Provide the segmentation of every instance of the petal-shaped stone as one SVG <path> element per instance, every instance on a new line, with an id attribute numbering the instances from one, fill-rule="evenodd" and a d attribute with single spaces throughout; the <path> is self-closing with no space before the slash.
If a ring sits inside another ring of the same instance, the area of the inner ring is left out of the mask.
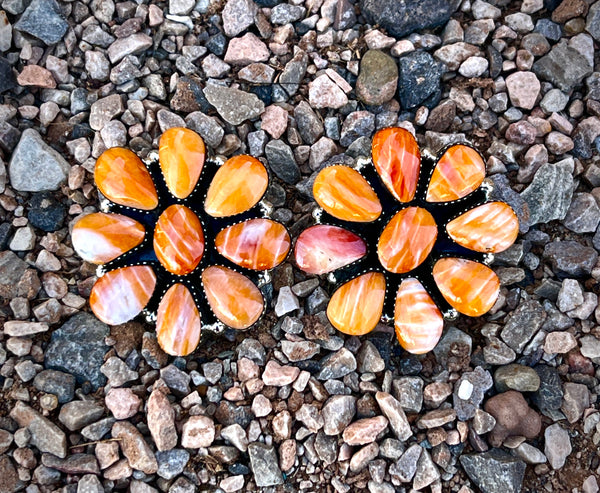
<path id="1" fill-rule="evenodd" d="M 159 158 L 161 169 L 168 187 L 174 196 L 181 199 L 186 198 L 193 190 L 196 185 L 202 171 L 205 159 L 205 147 L 203 139 L 195 132 L 186 128 L 174 127 L 165 131 L 162 135 L 159 142 Z"/>
<path id="2" fill-rule="evenodd" d="M 220 266 L 210 266 L 202 274 L 202 282 L 206 296 L 212 310 L 218 319 L 227 325 L 235 329 L 243 329 L 249 327 L 257 321 L 263 311 L 264 303 L 262 295 L 256 286 L 245 276 L 230 269 Z"/>
<path id="3" fill-rule="evenodd" d="M 268 174 L 263 164 L 255 158 L 247 155 L 239 155 L 229 159 L 219 168 L 212 181 L 205 200 L 205 209 L 208 214 L 214 217 L 226 217 L 244 212 L 254 206 L 263 197 L 268 185 Z"/>
<path id="4" fill-rule="evenodd" d="M 78 220 L 72 231 L 72 245 L 80 257 L 86 261 L 96 264 L 104 264 L 114 259 L 138 245 L 143 241 L 145 233 L 144 228 L 140 223 L 126 216 L 118 214 L 94 213 L 85 216 Z"/>
<path id="5" fill-rule="evenodd" d="M 437 344 L 442 334 L 443 326 L 443 318 L 441 313 L 430 296 L 419 281 L 413 278 L 409 278 L 402 281 L 396 296 L 395 309 L 395 330 L 400 345 L 407 351 L 414 354 L 421 354 L 431 351 Z"/>
<path id="6" fill-rule="evenodd" d="M 268 270 L 278 265 L 287 257 L 291 244 L 290 237 L 285 227 L 281 224 L 273 220 L 259 218 L 249 220 L 227 227 L 218 233 L 215 240 L 215 245 L 219 253 L 241 267 L 257 270 Z"/>
<path id="7" fill-rule="evenodd" d="M 158 198 L 154 184 L 146 167 L 136 154 L 127 149 L 115 147 L 105 151 L 97 160 L 94 173 L 96 183 L 102 194 L 114 203 L 144 210 L 153 210 L 158 204 Z"/>
<path id="8" fill-rule="evenodd" d="M 295 245 L 295 261 L 299 268 L 308 273 L 317 275 L 326 274 L 360 259 L 367 253 L 366 243 L 357 235 L 340 227 L 328 225 L 315 225 L 303 231 L 299 236 Z"/>
<path id="9" fill-rule="evenodd" d="M 448 223 L 446 229 L 451 238 L 459 244 L 467 248 L 480 252 L 488 252 L 495 253 L 503 251 L 510 247 L 515 241 L 519 232 L 519 223 L 516 214 L 508 204 L 501 202 L 490 202 L 477 207 L 465 213 Z"/>
<path id="10" fill-rule="evenodd" d="M 384 275 L 376 272 L 370 272 L 361 275 L 345 283 L 335 291 L 329 302 L 327 310 L 327 316 L 332 325 L 341 332 L 351 335 L 363 335 L 373 330 L 381 318 L 385 296 L 386 285 Z"/>
<path id="11" fill-rule="evenodd" d="M 193 352 L 199 343 L 201 330 L 200 315 L 190 292 L 184 285 L 179 283 L 170 287 L 163 297 L 158 307 L 156 323 L 157 340 L 161 348 L 168 354 L 175 356 L 184 356 Z"/>
<path id="12" fill-rule="evenodd" d="M 485 178 L 485 164 L 479 153 L 470 147 L 463 145 L 454 145 L 447 150 L 440 159 L 435 168 L 430 181 L 426 199 L 429 202 L 444 202 L 456 200 L 467 195 L 479 187 Z"/>
<path id="13" fill-rule="evenodd" d="M 318 204 L 331 215 L 339 219 L 357 222 L 368 222 L 376 220 L 381 213 L 382 209 L 379 199 L 369 184 L 359 172 L 349 167 L 341 165 L 334 165 L 325 168 L 319 172 L 313 185 L 313 195 Z"/>
<path id="14" fill-rule="evenodd" d="M 91 309 L 98 318 L 109 325 L 116 325 L 124 323 L 132 319 L 142 311 L 152 296 L 156 283 L 156 277 L 151 267 L 147 266 L 130 266 L 108 272 L 97 280 L 92 289 L 89 300 Z"/>
<path id="15" fill-rule="evenodd" d="M 381 234 L 378 244 L 378 255 L 381 263 L 388 271 L 396 273 L 406 273 L 417 267 L 426 259 L 434 245 L 437 237 L 437 226 L 433 217 L 426 209 L 418 207 L 408 207 L 398 212 L 388 223 Z"/>
<path id="16" fill-rule="evenodd" d="M 497 276 L 489 267 L 474 261 L 456 258 L 442 258 L 434 265 L 433 272 L 434 279 L 446 301 L 459 312 L 474 317 L 482 315 L 489 311 L 495 303 L 499 293 L 500 284 Z"/>
<path id="17" fill-rule="evenodd" d="M 175 204 L 170 206 L 162 213 L 157 222 L 154 233 L 154 250 L 158 259 L 167 270 L 178 275 L 188 274 L 194 270 L 200 261 L 204 252 L 205 245 L 203 231 L 200 221 L 194 212 L 182 205 Z"/>
<path id="18" fill-rule="evenodd" d="M 413 199 L 416 191 L 419 175 L 421 158 L 417 142 L 411 133 L 403 128 L 396 127 L 381 130 L 376 133 L 372 142 L 372 155 L 374 165 L 383 182 L 390 192 L 401 202 L 408 202 Z"/>

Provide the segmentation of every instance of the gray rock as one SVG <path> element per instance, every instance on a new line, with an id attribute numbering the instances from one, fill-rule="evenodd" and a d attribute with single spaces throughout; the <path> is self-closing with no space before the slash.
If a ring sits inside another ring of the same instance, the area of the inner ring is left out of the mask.
<path id="1" fill-rule="evenodd" d="M 75 377 L 71 374 L 55 370 L 43 370 L 35 376 L 33 383 L 34 387 L 40 391 L 56 395 L 60 404 L 66 403 L 72 400 L 74 396 L 75 384 Z"/>
<path id="2" fill-rule="evenodd" d="M 47 452 L 62 458 L 66 457 L 67 453 L 67 445 L 66 436 L 60 428 L 35 410 L 19 401 L 17 401 L 10 413 L 10 417 L 17 422 L 20 427 L 27 428 L 31 435 L 30 443 L 36 447 L 42 452 Z"/>
<path id="3" fill-rule="evenodd" d="M 224 135 L 224 130 L 218 122 L 216 118 L 208 116 L 199 111 L 188 114 L 185 119 L 186 126 L 201 135 L 207 146 L 214 148 L 218 147 L 222 140 Z"/>
<path id="4" fill-rule="evenodd" d="M 170 450 L 156 453 L 156 457 L 158 462 L 158 468 L 157 475 L 169 481 L 182 473 L 190 458 L 190 455 L 188 451 L 184 449 L 172 449 Z"/>
<path id="5" fill-rule="evenodd" d="M 327 356 L 321 360 L 321 369 L 317 376 L 317 379 L 321 380 L 338 379 L 356 370 L 357 364 L 355 357 L 347 348 L 341 348 L 340 350 Z"/>
<path id="6" fill-rule="evenodd" d="M 377 24 L 390 34 L 398 38 L 422 29 L 440 27 L 448 21 L 455 8 L 453 3 L 441 0 L 360 0 L 360 11 L 371 24 Z"/>
<path id="7" fill-rule="evenodd" d="M 153 42 L 151 37 L 143 33 L 136 33 L 127 37 L 118 39 L 110 45 L 107 51 L 108 56 L 112 64 L 115 64 L 128 55 L 137 54 L 146 50 L 152 46 Z"/>
<path id="8" fill-rule="evenodd" d="M 566 167 L 552 163 L 546 163 L 541 166 L 535 174 L 532 182 L 521 194 L 521 198 L 525 201 L 529 208 L 529 225 L 533 225 L 539 223 L 546 223 L 557 219 L 561 220 L 565 218 L 570 205 L 573 191 L 573 179 L 571 174 Z"/>
<path id="9" fill-rule="evenodd" d="M 341 131 L 340 145 L 347 147 L 361 137 L 370 137 L 375 130 L 375 115 L 367 111 L 356 111 L 349 114 L 344 121 Z"/>
<path id="10" fill-rule="evenodd" d="M 578 278 L 588 276 L 595 265 L 598 258 L 598 254 L 592 247 L 586 247 L 575 241 L 554 241 L 545 246 L 543 255 L 545 259 L 549 260 L 555 273 L 561 278 L 566 277 L 573 277 Z"/>
<path id="11" fill-rule="evenodd" d="M 523 461 L 509 455 L 505 452 L 497 449 L 493 449 L 487 452 L 479 454 L 461 455 L 460 461 L 465 471 L 469 477 L 483 493 L 520 493 L 521 487 L 525 473 L 526 465 Z"/>
<path id="12" fill-rule="evenodd" d="M 589 9 L 586 20 L 586 29 L 592 36 L 596 41 L 600 41 L 600 5 L 596 1 Z"/>
<path id="13" fill-rule="evenodd" d="M 270 168 L 277 177 L 289 184 L 296 184 L 300 179 L 300 171 L 291 148 L 286 143 L 281 140 L 272 140 L 265 146 L 265 153 Z"/>
<path id="14" fill-rule="evenodd" d="M 64 18 L 59 4 L 54 0 L 33 0 L 29 5 L 21 17 L 14 26 L 15 30 L 26 33 L 39 39 L 48 45 L 53 45 L 62 40 L 69 26 L 67 22 Z"/>
<path id="15" fill-rule="evenodd" d="M 588 408 L 590 404 L 590 397 L 588 389 L 584 384 L 569 382 L 565 382 L 563 386 L 564 393 L 563 397 L 563 401 L 561 405 L 561 410 L 564 414 L 569 422 L 570 423 L 575 423 L 582 417 L 584 410 Z"/>
<path id="16" fill-rule="evenodd" d="M 546 315 L 540 303 L 534 300 L 530 300 L 520 304 L 516 310 L 510 314 L 508 319 L 500 334 L 500 336 L 505 343 L 519 354 L 532 337 L 537 333 L 545 319 Z"/>
<path id="17" fill-rule="evenodd" d="M 45 367 L 65 371 L 74 375 L 79 383 L 89 381 L 94 390 L 103 385 L 106 381 L 100 370 L 103 363 L 104 357 L 109 348 L 105 343 L 104 338 L 109 335 L 110 331 L 107 325 L 99 321 L 91 314 L 82 312 L 73 316 L 69 320 L 53 333 L 45 355 Z"/>
<path id="18" fill-rule="evenodd" d="M 12 68 L 8 61 L 4 58 L 0 56 L 0 94 L 16 87 L 17 85 L 16 79 L 12 70 Z"/>
<path id="19" fill-rule="evenodd" d="M 418 377 L 401 377 L 393 380 L 392 387 L 394 397 L 399 401 L 405 412 L 412 413 L 419 413 L 422 407 L 423 399 L 423 380 Z"/>
<path id="20" fill-rule="evenodd" d="M 70 431 L 75 431 L 83 428 L 99 419 L 105 413 L 105 408 L 97 404 L 93 401 L 72 401 L 62 406 L 58 417 L 59 421 Z"/>
<path id="21" fill-rule="evenodd" d="M 540 378 L 540 386 L 538 390 L 531 395 L 532 402 L 543 414 L 553 416 L 561 408 L 563 397 L 563 393 L 561 380 L 556 368 L 545 365 L 537 365 L 534 369 Z"/>
<path id="22" fill-rule="evenodd" d="M 538 390 L 540 386 L 540 379 L 535 370 L 528 366 L 517 364 L 512 364 L 499 367 L 494 374 L 495 386 L 498 392 L 504 392 L 508 390 L 516 390 L 522 392 L 534 392 Z"/>
<path id="23" fill-rule="evenodd" d="M 542 79 L 550 82 L 565 92 L 570 92 L 576 86 L 582 82 L 584 78 L 591 74 L 593 70 L 585 56 L 580 53 L 575 49 L 563 42 L 554 46 L 550 52 L 534 63 L 532 69 L 535 74 Z"/>
<path id="24" fill-rule="evenodd" d="M 399 401 L 389 394 L 384 392 L 377 392 L 375 398 L 384 416 L 388 419 L 390 426 L 399 440 L 405 441 L 412 435 L 412 431 L 403 409 Z"/>
<path id="25" fill-rule="evenodd" d="M 242 91 L 238 89 L 212 84 L 207 84 L 204 90 L 204 93 L 209 103 L 214 106 L 218 113 L 224 120 L 233 125 L 240 125 L 243 121 L 255 119 L 264 112 L 264 104 L 256 95 Z"/>
<path id="26" fill-rule="evenodd" d="M 300 83 L 304 77 L 308 64 L 308 55 L 303 51 L 299 51 L 286 65 L 281 73 L 278 81 L 279 85 L 283 87 L 290 97 L 292 96 L 298 91 Z"/>
<path id="27" fill-rule="evenodd" d="M 326 435 L 339 435 L 351 422 L 356 413 L 356 398 L 349 395 L 335 395 L 328 399 L 323 407 L 321 412 L 324 423 L 323 430 Z"/>
<path id="28" fill-rule="evenodd" d="M 567 104 L 569 100 L 569 96 L 560 90 L 558 89 L 552 89 L 546 93 L 540 102 L 540 106 L 546 113 L 550 114 L 554 112 L 558 112 L 563 111 Z"/>
<path id="29" fill-rule="evenodd" d="M 324 128 L 322 121 L 306 101 L 302 101 L 294 108 L 294 115 L 300 135 L 305 143 L 311 145 L 315 143 L 323 134 Z"/>
<path id="30" fill-rule="evenodd" d="M 278 462 L 277 456 L 274 447 L 258 442 L 248 444 L 248 452 L 250 460 L 250 464 L 254 477 L 257 487 L 265 487 L 283 484 L 283 477 Z"/>
<path id="31" fill-rule="evenodd" d="M 458 419 L 464 421 L 473 418 L 483 399 L 486 391 L 492 387 L 493 381 L 490 372 L 478 366 L 471 372 L 464 373 L 455 384 L 454 388 L 453 399 L 454 407 Z"/>
<path id="32" fill-rule="evenodd" d="M 86 474 L 78 481 L 77 486 L 77 493 L 103 493 L 104 489 L 101 482 L 95 474 Z"/>
<path id="33" fill-rule="evenodd" d="M 440 81 L 441 77 L 444 72 L 444 67 L 442 63 L 435 61 L 429 53 L 422 51 L 415 51 L 404 56 L 399 59 L 398 97 L 403 108 L 410 109 L 422 104 L 430 108 L 434 106 L 441 96 Z M 428 2 L 418 2 L 421 4 Z"/>
<path id="34" fill-rule="evenodd" d="M 306 12 L 306 8 L 298 5 L 293 5 L 285 3 L 280 3 L 274 7 L 271 11 L 271 23 L 278 25 L 283 25 L 294 22 L 302 18 Z"/>
<path id="35" fill-rule="evenodd" d="M 47 190 L 57 190 L 66 180 L 71 167 L 60 153 L 46 144 L 38 132 L 32 129 L 25 129 L 9 163 L 9 174 L 12 187 L 19 191 L 37 192 Z"/>
<path id="36" fill-rule="evenodd" d="M 566 429 L 562 428 L 559 423 L 556 423 L 547 427 L 544 433 L 545 443 L 544 451 L 549 463 L 554 470 L 559 469 L 563 467 L 572 450 L 569 433 Z"/>
<path id="37" fill-rule="evenodd" d="M 413 489 L 420 490 L 430 485 L 440 478 L 440 473 L 437 467 L 433 461 L 429 452 L 424 448 L 417 462 L 417 465 L 413 481 Z"/>
<path id="38" fill-rule="evenodd" d="M 222 14 L 224 32 L 229 37 L 234 37 L 241 33 L 253 24 L 258 10 L 255 3 L 251 0 L 229 0 L 223 9 Z"/>
<path id="39" fill-rule="evenodd" d="M 398 67 L 393 58 L 379 50 L 368 50 L 361 59 L 359 76 L 356 82 L 356 89 L 357 95 L 365 104 L 372 105 L 380 105 L 392 99 L 395 93 L 398 80 Z"/>
<path id="40" fill-rule="evenodd" d="M 397 479 L 401 482 L 410 482 L 413 478 L 417 469 L 417 464 L 423 451 L 422 447 L 416 443 L 410 446 L 396 462 L 389 467 L 389 474 Z"/>

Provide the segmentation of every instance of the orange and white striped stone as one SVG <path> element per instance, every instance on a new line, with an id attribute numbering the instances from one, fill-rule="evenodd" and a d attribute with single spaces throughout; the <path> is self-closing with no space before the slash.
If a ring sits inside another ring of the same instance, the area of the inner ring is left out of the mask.
<path id="1" fill-rule="evenodd" d="M 414 354 L 421 354 L 431 351 L 437 344 L 442 335 L 443 327 L 443 318 L 441 312 L 420 282 L 412 277 L 402 281 L 397 293 L 395 305 L 395 330 L 400 345 L 407 351 Z"/>
<path id="2" fill-rule="evenodd" d="M 189 129 L 177 127 L 173 127 L 165 131 L 162 135 L 159 142 L 159 158 L 160 166 L 168 188 L 175 197 L 182 199 L 190 195 L 197 183 L 203 168 L 206 153 L 203 139 L 195 132 Z"/>
<path id="3" fill-rule="evenodd" d="M 469 249 L 484 253 L 488 252 L 495 253 L 504 251 L 514 243 L 519 233 L 519 224 L 517 216 L 508 204 L 501 202 L 490 202 L 477 207 L 449 222 L 446 229 L 450 237 L 459 244 Z"/>
<path id="4" fill-rule="evenodd" d="M 170 287 L 163 297 L 158 307 L 156 324 L 157 340 L 161 348 L 168 354 L 175 356 L 185 356 L 193 352 L 199 343 L 201 330 L 200 315 L 190 292 L 183 284 L 178 283 Z"/>

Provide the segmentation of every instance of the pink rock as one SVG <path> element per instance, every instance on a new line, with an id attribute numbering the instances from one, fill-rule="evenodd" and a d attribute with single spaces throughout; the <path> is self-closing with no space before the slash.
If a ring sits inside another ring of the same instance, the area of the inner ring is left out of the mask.
<path id="1" fill-rule="evenodd" d="M 45 88 L 56 88 L 56 83 L 50 71 L 40 66 L 34 65 L 26 65 L 17 78 L 17 82 L 22 86 L 33 86 Z"/>
<path id="2" fill-rule="evenodd" d="M 556 332 L 551 332 L 546 335 L 544 346 L 544 352 L 547 354 L 564 354 L 577 347 L 577 341 L 571 332 L 564 332 L 558 331 Z"/>
<path id="3" fill-rule="evenodd" d="M 241 358 L 237 363 L 237 367 L 238 371 L 237 374 L 238 378 L 241 382 L 245 382 L 259 376 L 259 368 L 257 364 L 253 361 L 247 358 Z"/>
<path id="4" fill-rule="evenodd" d="M 135 415 L 139 410 L 141 403 L 141 399 L 128 388 L 111 388 L 105 398 L 106 405 L 113 415 L 117 420 L 126 419 Z"/>
<path id="5" fill-rule="evenodd" d="M 271 359 L 267 364 L 263 373 L 262 379 L 265 385 L 281 387 L 293 383 L 298 376 L 300 372 L 299 368 L 291 366 L 280 365 Z"/>
<path id="6" fill-rule="evenodd" d="M 351 424 L 344 430 L 343 435 L 344 442 L 351 446 L 368 444 L 374 442 L 379 434 L 388 427 L 388 420 L 382 416 L 378 416 L 371 418 L 367 418 L 359 420 Z"/>
<path id="7" fill-rule="evenodd" d="M 534 107 L 541 88 L 540 83 L 536 76 L 533 72 L 526 72 L 520 71 L 509 75 L 506 79 L 506 85 L 511 102 L 514 106 L 525 109 L 530 110 Z"/>
<path id="8" fill-rule="evenodd" d="M 257 418 L 267 416 L 272 410 L 272 406 L 270 400 L 262 394 L 257 394 L 252 403 L 252 410 Z"/>
<path id="9" fill-rule="evenodd" d="M 251 33 L 248 33 L 239 38 L 235 38 L 231 40 L 224 58 L 224 62 L 236 65 L 247 65 L 256 62 L 263 62 L 269 60 L 269 51 L 266 45 L 255 35 Z"/>
<path id="10" fill-rule="evenodd" d="M 110 442 L 101 442 L 96 445 L 95 450 L 95 454 L 98 461 L 99 465 L 102 470 L 106 469 L 119 460 L 119 444 L 115 440 Z"/>
<path id="11" fill-rule="evenodd" d="M 366 467 L 370 462 L 376 458 L 379 452 L 379 446 L 375 443 L 371 443 L 358 450 L 352 457 L 350 461 L 350 469 L 353 473 L 357 473 Z"/>
<path id="12" fill-rule="evenodd" d="M 274 139 L 278 139 L 286 131 L 288 120 L 288 112 L 280 106 L 272 105 L 268 107 L 262 115 L 261 129 L 270 134 Z"/>
<path id="13" fill-rule="evenodd" d="M 231 476 L 223 479 L 219 484 L 220 488 L 227 493 L 232 493 L 238 491 L 242 489 L 244 485 L 244 475 L 237 475 L 235 476 Z"/>
<path id="14" fill-rule="evenodd" d="M 112 437 L 120 440 L 120 447 L 130 467 L 141 471 L 147 474 L 154 474 L 158 469 L 158 464 L 156 459 L 152 450 L 144 438 L 134 425 L 126 421 L 117 421 L 112 428 Z"/>
<path id="15" fill-rule="evenodd" d="M 342 89 L 326 74 L 322 74 L 313 81 L 309 83 L 309 99 L 310 103 L 313 108 L 331 108 L 338 109 L 348 103 L 348 98 Z"/>
<path id="16" fill-rule="evenodd" d="M 358 236 L 340 227 L 327 225 L 316 225 L 303 231 L 298 238 L 295 247 L 295 260 L 299 268 L 308 273 L 320 275 L 334 271 L 359 259 L 365 255 L 367 250 L 365 242 Z"/>
<path id="17" fill-rule="evenodd" d="M 174 448 L 177 444 L 178 437 L 175 425 L 175 412 L 170 403 L 166 394 L 169 390 L 165 387 L 155 385 L 155 386 L 148 400 L 147 411 L 147 420 L 149 429 L 159 451 L 165 451 Z"/>
<path id="18" fill-rule="evenodd" d="M 208 447 L 213 443 L 215 436 L 215 427 L 213 421 L 209 418 L 205 416 L 191 416 L 183 426 L 182 431 L 182 438 L 181 443 L 184 448 L 197 448 Z"/>
<path id="19" fill-rule="evenodd" d="M 283 472 L 290 470 L 293 466 L 295 462 L 297 453 L 297 447 L 295 439 L 289 439 L 282 442 L 279 449 L 279 456 L 280 468 Z"/>
<path id="20" fill-rule="evenodd" d="M 242 388 L 238 386 L 234 386 L 227 390 L 223 395 L 223 396 L 226 400 L 233 401 L 238 401 L 243 399 L 244 397 L 243 389 Z"/>

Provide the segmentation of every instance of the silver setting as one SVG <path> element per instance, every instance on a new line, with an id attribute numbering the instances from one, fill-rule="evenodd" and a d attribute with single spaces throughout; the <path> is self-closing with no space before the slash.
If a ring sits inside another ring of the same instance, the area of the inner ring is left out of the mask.
<path id="1" fill-rule="evenodd" d="M 332 272 L 328 274 L 327 277 L 328 282 L 334 284 L 338 281 L 337 280 L 334 273 Z"/>
<path id="2" fill-rule="evenodd" d="M 373 163 L 371 158 L 369 157 L 363 156 L 359 156 L 356 161 L 354 168 L 355 170 L 359 171 L 363 168 L 372 164 Z"/>
<path id="3" fill-rule="evenodd" d="M 317 207 L 313 210 L 312 215 L 316 224 L 320 224 L 321 222 L 321 218 L 323 213 L 323 209 L 321 207 Z"/>
<path id="4" fill-rule="evenodd" d="M 453 308 L 450 309 L 442 313 L 444 319 L 448 321 L 453 321 L 457 319 L 459 314 L 457 310 Z"/>
<path id="5" fill-rule="evenodd" d="M 259 289 L 263 287 L 271 282 L 271 276 L 269 272 L 270 271 L 263 271 L 258 275 L 257 286 Z"/>

